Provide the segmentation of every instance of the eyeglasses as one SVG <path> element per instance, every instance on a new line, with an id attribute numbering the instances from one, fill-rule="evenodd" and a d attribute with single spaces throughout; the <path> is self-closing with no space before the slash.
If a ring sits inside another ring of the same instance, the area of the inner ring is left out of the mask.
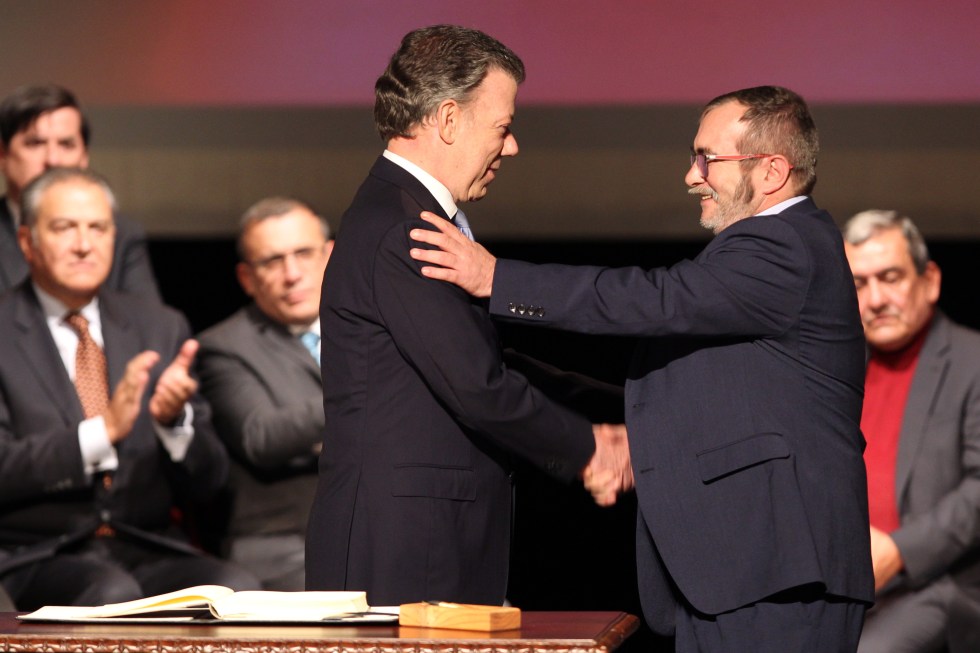
<path id="1" fill-rule="evenodd" d="M 324 250 L 324 245 L 314 247 L 305 247 L 281 254 L 276 254 L 249 262 L 249 265 L 258 271 L 268 274 L 280 274 L 285 270 L 287 259 L 291 256 L 298 267 L 308 268 L 317 263 Z"/>
<path id="2" fill-rule="evenodd" d="M 690 165 L 696 164 L 702 178 L 707 178 L 708 174 L 708 164 L 713 161 L 738 161 L 763 158 L 773 156 L 772 154 L 756 154 L 734 155 L 726 155 L 699 153 L 692 150 L 690 156 Z"/>

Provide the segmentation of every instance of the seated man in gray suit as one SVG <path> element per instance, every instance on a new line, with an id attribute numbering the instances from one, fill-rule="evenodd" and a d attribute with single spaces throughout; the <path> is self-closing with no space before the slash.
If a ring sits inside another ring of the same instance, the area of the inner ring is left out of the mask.
<path id="1" fill-rule="evenodd" d="M 6 196 L 0 198 L 0 294 L 28 278 L 28 268 L 18 244 L 16 234 L 21 222 L 19 204 L 23 189 L 44 171 L 53 167 L 88 167 L 89 158 L 90 126 L 74 95 L 66 89 L 52 84 L 20 87 L 0 102 L 0 171 L 5 179 Z M 145 234 L 139 225 L 116 215 L 113 261 L 105 286 L 111 290 L 138 293 L 146 296 L 159 297 L 146 246 Z"/>
<path id="2" fill-rule="evenodd" d="M 172 507 L 184 500 L 204 500 L 225 481 L 228 457 L 210 425 L 208 405 L 196 394 L 197 383 L 190 370 L 198 348 L 182 315 L 152 299 L 116 293 L 104 288 L 112 261 L 114 196 L 103 178 L 78 168 L 54 168 L 37 177 L 24 191 L 19 242 L 31 276 L 0 299 L 0 581 L 22 611 L 48 604 L 95 605 L 129 600 L 200 584 L 221 584 L 237 589 L 258 589 L 258 581 L 244 569 L 199 553 L 173 522 Z"/>
<path id="3" fill-rule="evenodd" d="M 245 212 L 239 229 L 237 279 L 254 302 L 200 335 L 202 391 L 213 407 L 215 427 L 232 455 L 231 483 L 233 492 L 228 538 L 224 545 L 229 557 L 257 574 L 267 589 L 303 590 L 306 523 L 317 483 L 316 458 L 323 439 L 324 421 L 319 363 L 319 308 L 321 279 L 332 248 L 328 224 L 307 206 L 295 200 L 274 197 L 259 201 Z"/>
<path id="4" fill-rule="evenodd" d="M 844 229 L 846 252 L 854 276 L 866 339 L 870 349 L 861 426 L 867 440 L 865 455 L 868 473 L 872 557 L 876 589 L 876 604 L 868 613 L 859 649 L 863 653 L 924 653 L 950 646 L 951 650 L 976 650 L 946 639 L 949 632 L 980 642 L 980 475 L 980 334 L 951 322 L 936 306 L 940 293 L 941 274 L 913 221 L 894 211 L 871 210 L 854 215 Z M 972 630 L 957 628 L 951 614 L 966 615 L 973 613 Z"/>

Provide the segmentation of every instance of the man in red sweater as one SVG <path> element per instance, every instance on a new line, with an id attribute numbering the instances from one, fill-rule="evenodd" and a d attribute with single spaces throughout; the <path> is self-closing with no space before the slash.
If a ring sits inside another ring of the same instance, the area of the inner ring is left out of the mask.
<path id="1" fill-rule="evenodd" d="M 844 226 L 845 249 L 854 277 L 869 353 L 861 427 L 867 441 L 865 456 L 868 473 L 872 555 L 877 603 L 867 615 L 858 653 L 936 651 L 963 644 L 946 639 L 950 635 L 979 638 L 980 620 L 957 619 L 978 609 L 980 592 L 980 334 L 950 322 L 937 308 L 942 275 L 913 222 L 895 211 L 859 212 Z"/>

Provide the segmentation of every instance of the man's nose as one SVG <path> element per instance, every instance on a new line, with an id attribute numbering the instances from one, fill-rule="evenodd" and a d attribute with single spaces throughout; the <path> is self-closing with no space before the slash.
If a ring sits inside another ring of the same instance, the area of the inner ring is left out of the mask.
<path id="1" fill-rule="evenodd" d="M 45 165 L 47 169 L 61 166 L 63 159 L 60 148 L 56 145 L 49 145 L 46 147 L 45 158 Z"/>
<path id="2" fill-rule="evenodd" d="M 866 287 L 866 295 L 869 307 L 873 309 L 878 309 L 885 305 L 887 302 L 885 294 L 881 285 L 877 280 L 872 278 L 873 279 L 868 280 Z"/>
<path id="3" fill-rule="evenodd" d="M 83 253 L 88 253 L 91 249 L 91 235 L 86 228 L 82 227 L 77 229 L 73 245 L 76 252 Z"/>
<path id="4" fill-rule="evenodd" d="M 685 184 L 690 187 L 694 187 L 704 183 L 705 181 L 696 162 L 692 162 L 684 178 Z"/>
<path id="5" fill-rule="evenodd" d="M 513 133 L 509 133 L 506 138 L 501 154 L 503 156 L 517 156 L 519 149 L 516 137 Z"/>
<path id="6" fill-rule="evenodd" d="M 297 256 L 293 253 L 289 253 L 283 259 L 283 274 L 286 280 L 290 282 L 294 282 L 303 276 Z"/>

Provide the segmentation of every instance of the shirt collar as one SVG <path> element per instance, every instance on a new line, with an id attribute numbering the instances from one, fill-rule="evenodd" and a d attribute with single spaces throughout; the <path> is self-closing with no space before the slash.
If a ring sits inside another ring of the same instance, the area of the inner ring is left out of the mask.
<path id="1" fill-rule="evenodd" d="M 319 337 L 321 333 L 320 328 L 320 320 L 318 316 L 313 323 L 307 326 L 297 325 L 288 325 L 288 329 L 291 334 L 295 336 L 300 336 L 307 332 L 313 332 Z"/>
<path id="2" fill-rule="evenodd" d="M 63 323 L 64 318 L 71 310 L 59 300 L 40 288 L 37 284 L 32 282 L 32 285 L 46 319 L 49 323 L 53 321 L 59 323 Z M 100 324 L 99 301 L 97 295 L 87 304 L 78 310 L 86 319 L 91 324 L 95 323 Z"/>
<path id="3" fill-rule="evenodd" d="M 756 214 L 758 216 L 778 214 L 792 206 L 807 199 L 807 196 L 802 195 L 790 198 L 768 208 Z"/>
<path id="4" fill-rule="evenodd" d="M 383 153 L 384 157 L 408 172 L 427 188 L 443 209 L 449 218 L 453 218 L 458 210 L 451 193 L 447 187 L 430 174 L 414 163 L 386 149 Z"/>

